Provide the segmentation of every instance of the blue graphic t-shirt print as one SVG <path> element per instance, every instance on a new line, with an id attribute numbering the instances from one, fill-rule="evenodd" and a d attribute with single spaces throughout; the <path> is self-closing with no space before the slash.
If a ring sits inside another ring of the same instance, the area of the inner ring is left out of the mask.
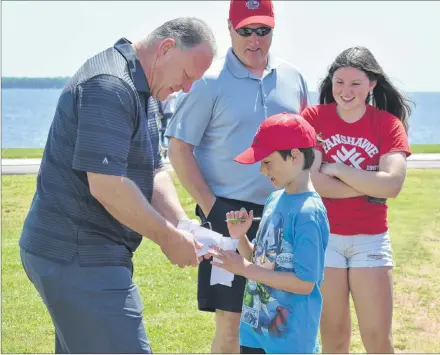
<path id="1" fill-rule="evenodd" d="M 265 285 L 250 280 L 246 287 L 243 306 L 242 321 L 250 325 L 258 332 L 266 332 L 274 336 L 279 336 L 288 331 L 287 316 L 289 309 L 276 298 L 277 291 Z M 283 228 L 284 220 L 282 214 L 278 213 L 274 213 L 268 218 L 268 212 L 267 210 L 263 219 L 256 239 L 253 256 L 253 263 L 268 269 L 278 271 L 293 271 L 293 262 L 292 247 L 290 243 L 283 238 Z"/>
<path id="2" fill-rule="evenodd" d="M 262 348 L 268 352 L 284 353 L 299 352 L 315 352 L 318 326 L 322 301 L 321 295 L 318 287 L 309 295 L 301 295 L 273 288 L 249 279 L 245 288 L 241 318 L 240 335 L 240 344 L 251 347 Z M 296 221 L 301 220 L 303 214 L 302 210 L 306 204 L 312 206 L 313 210 L 318 206 L 318 213 L 323 216 L 323 220 L 327 226 L 323 231 L 328 236 L 328 223 L 320 197 L 315 192 L 291 195 L 278 191 L 271 195 L 266 205 L 260 227 L 254 242 L 252 262 L 261 267 L 280 272 L 303 272 L 295 269 L 295 263 L 304 258 L 314 257 L 323 261 L 323 256 L 318 255 L 317 251 L 302 247 L 298 248 L 298 243 L 308 243 L 307 234 L 300 231 L 302 235 L 297 238 L 295 231 Z M 316 229 L 312 227 L 311 236 L 315 241 L 319 239 L 321 227 L 315 225 Z M 296 250 L 305 255 L 295 255 Z M 317 198 L 317 203 L 308 201 Z M 321 270 L 313 273 L 318 274 L 324 272 Z M 314 324 L 309 328 L 309 322 Z M 304 265 L 301 261 L 298 265 Z"/>

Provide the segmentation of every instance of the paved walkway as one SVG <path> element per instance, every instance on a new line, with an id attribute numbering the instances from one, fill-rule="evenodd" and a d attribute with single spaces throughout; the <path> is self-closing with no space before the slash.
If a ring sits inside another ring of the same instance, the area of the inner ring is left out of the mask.
<path id="1" fill-rule="evenodd" d="M 1 175 L 11 175 L 34 174 L 38 173 L 39 168 L 41 159 L 2 159 L 1 164 Z M 434 154 L 414 154 L 409 157 L 408 162 L 408 168 L 421 169 L 440 169 L 440 154 Z M 166 167 L 172 168 L 169 164 L 165 164 Z"/>

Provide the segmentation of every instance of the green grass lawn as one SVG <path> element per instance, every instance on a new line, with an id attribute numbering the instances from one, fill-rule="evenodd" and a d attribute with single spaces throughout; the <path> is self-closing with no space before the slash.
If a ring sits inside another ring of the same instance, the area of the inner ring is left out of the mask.
<path id="1" fill-rule="evenodd" d="M 440 153 L 440 144 L 428 144 L 424 145 L 420 144 L 413 144 L 415 145 L 411 145 L 411 151 L 413 154 L 422 153 Z"/>
<path id="2" fill-rule="evenodd" d="M 13 159 L 34 158 L 41 158 L 43 154 L 43 148 L 2 148 L 2 159 Z"/>
<path id="3" fill-rule="evenodd" d="M 2 159 L 13 158 L 41 158 L 43 153 L 43 148 L 2 148 Z M 433 144 L 429 145 L 411 145 L 411 149 L 412 153 L 440 153 L 440 144 Z"/>
<path id="4" fill-rule="evenodd" d="M 396 351 L 410 353 L 440 353 L 440 347 L 440 247 L 440 205 L 437 198 L 440 187 L 440 170 L 410 170 L 403 191 L 397 199 L 389 201 L 389 216 L 394 255 L 397 264 L 394 270 L 395 297 L 394 336 Z M 170 265 L 157 246 L 145 239 L 135 255 L 135 280 L 139 287 L 144 303 L 144 313 L 148 334 L 155 353 L 208 353 L 215 325 L 213 315 L 197 311 L 196 298 L 196 269 L 181 269 Z M 2 176 L 2 353 L 54 353 L 54 332 L 49 315 L 36 291 L 24 274 L 19 257 L 18 240 L 22 225 L 35 189 L 35 175 L 19 176 Z M 361 344 L 357 323 L 353 315 L 354 323 L 351 352 L 360 353 L 366 352 Z M 181 200 L 189 215 L 193 217 L 193 201 L 181 186 L 177 184 Z"/>

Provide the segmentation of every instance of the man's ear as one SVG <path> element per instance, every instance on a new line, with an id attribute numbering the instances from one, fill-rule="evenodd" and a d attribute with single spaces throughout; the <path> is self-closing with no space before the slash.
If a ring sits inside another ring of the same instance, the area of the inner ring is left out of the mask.
<path id="1" fill-rule="evenodd" d="M 227 22 L 228 26 L 228 30 L 231 31 L 232 29 L 232 24 L 230 20 L 228 18 Z"/>
<path id="2" fill-rule="evenodd" d="M 166 55 L 171 49 L 175 48 L 176 44 L 176 41 L 172 38 L 165 38 L 159 45 L 158 50 L 158 54 L 161 55 Z"/>
<path id="3" fill-rule="evenodd" d="M 295 148 L 291 150 L 291 155 L 293 159 L 298 159 L 300 157 L 301 153 L 299 150 L 300 149 Z"/>

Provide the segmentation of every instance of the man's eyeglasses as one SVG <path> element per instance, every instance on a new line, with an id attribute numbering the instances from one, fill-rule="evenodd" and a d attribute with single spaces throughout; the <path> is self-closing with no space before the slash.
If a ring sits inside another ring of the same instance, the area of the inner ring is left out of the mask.
<path id="1" fill-rule="evenodd" d="M 248 37 L 252 35 L 252 33 L 255 33 L 257 36 L 262 37 L 267 35 L 271 32 L 272 28 L 271 27 L 263 26 L 265 27 L 261 27 L 253 29 L 252 28 L 244 27 L 237 29 L 236 30 L 236 31 L 239 35 L 244 37 Z"/>

